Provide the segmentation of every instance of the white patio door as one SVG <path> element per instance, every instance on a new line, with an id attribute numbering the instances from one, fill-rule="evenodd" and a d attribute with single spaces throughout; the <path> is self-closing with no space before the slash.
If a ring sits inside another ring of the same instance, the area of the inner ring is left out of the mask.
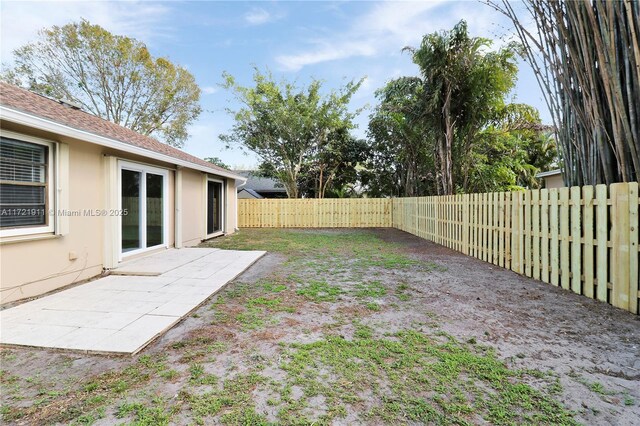
<path id="1" fill-rule="evenodd" d="M 121 161 L 119 169 L 120 195 L 120 258 L 148 250 L 167 246 L 168 202 L 167 198 L 168 174 L 166 170 L 140 164 Z"/>

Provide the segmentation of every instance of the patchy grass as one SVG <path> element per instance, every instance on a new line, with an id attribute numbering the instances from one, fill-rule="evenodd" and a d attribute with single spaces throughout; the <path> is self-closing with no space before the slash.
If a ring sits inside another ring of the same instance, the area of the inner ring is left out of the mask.
<path id="1" fill-rule="evenodd" d="M 377 298 L 385 296 L 387 294 L 387 290 L 383 284 L 379 281 L 369 281 L 371 282 L 360 283 L 356 284 L 354 293 L 356 297 L 365 298 Z"/>
<path id="2" fill-rule="evenodd" d="M 556 401 L 563 391 L 558 378 L 538 371 L 511 369 L 489 348 L 478 343 L 475 338 L 459 340 L 441 331 L 438 319 L 423 306 L 419 285 L 410 277 L 442 272 L 446 269 L 436 263 L 417 260 L 396 244 L 387 242 L 368 230 L 279 230 L 263 229 L 242 232 L 208 242 L 204 246 L 232 249 L 258 249 L 278 253 L 283 260 L 273 271 L 264 273 L 250 282 L 232 282 L 181 326 L 185 331 L 170 340 L 159 341 L 135 359 L 91 358 L 84 369 L 75 365 L 73 359 L 52 356 L 51 366 L 28 372 L 28 377 L 16 373 L 22 357 L 13 352 L 0 352 L 4 366 L 0 373 L 3 397 L 0 412 L 3 422 L 85 424 L 108 421 L 136 425 L 197 424 L 251 425 L 290 424 L 330 424 L 335 421 L 356 424 L 471 424 L 487 422 L 495 424 L 575 424 L 572 414 Z M 52 370 L 59 369 L 69 381 L 53 386 Z M 102 366 L 99 374 L 92 373 L 95 366 Z"/>
<path id="3" fill-rule="evenodd" d="M 266 424 L 265 417 L 257 414 L 251 406 L 252 398 L 251 392 L 259 384 L 265 382 L 265 378 L 257 374 L 253 373 L 226 380 L 222 387 L 202 394 L 198 394 L 182 391 L 180 395 L 181 400 L 187 403 L 193 413 L 196 424 L 208 424 L 204 420 L 222 414 L 219 420 L 221 424 Z"/>
<path id="4" fill-rule="evenodd" d="M 575 424 L 570 413 L 552 399 L 525 383 L 526 373 L 509 370 L 487 347 L 469 347 L 446 335 L 439 339 L 414 331 L 402 331 L 386 338 L 375 338 L 371 329 L 359 325 L 352 341 L 340 336 L 331 335 L 310 344 L 292 344 L 281 366 L 288 374 L 283 390 L 285 406 L 280 413 L 287 413 L 287 418 L 298 418 L 305 422 L 311 422 L 304 412 L 311 398 L 323 397 L 327 410 L 319 418 L 319 422 L 328 422 L 347 413 L 345 407 L 365 404 L 362 395 L 373 395 L 376 401 L 363 414 L 363 418 L 374 422 L 395 423 L 407 421 L 444 424 L 469 424 L 481 418 L 495 424 Z M 292 386 L 301 387 L 304 396 L 296 401 L 286 397 L 286 388 Z"/>
<path id="5" fill-rule="evenodd" d="M 150 404 L 146 404 L 138 402 L 124 403 L 119 406 L 116 412 L 116 417 L 120 419 L 128 418 L 132 420 L 129 424 L 137 426 L 159 426 L 168 425 L 172 417 L 175 412 L 175 408 L 168 408 L 166 401 L 159 397 L 154 397 Z"/>
<path id="6" fill-rule="evenodd" d="M 323 280 L 311 280 L 305 285 L 297 290 L 297 294 L 315 302 L 335 302 L 339 296 L 345 292 L 338 286 L 332 285 Z"/>

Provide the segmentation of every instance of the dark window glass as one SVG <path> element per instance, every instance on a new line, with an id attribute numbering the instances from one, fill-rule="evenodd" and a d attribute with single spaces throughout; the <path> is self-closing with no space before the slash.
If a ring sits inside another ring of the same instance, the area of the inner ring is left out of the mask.
<path id="1" fill-rule="evenodd" d="M 211 234 L 222 231 L 222 185 L 218 182 L 208 181 L 207 186 L 207 234 Z"/>
<path id="2" fill-rule="evenodd" d="M 140 242 L 141 238 L 140 233 L 140 183 L 141 173 L 124 169 L 121 171 L 122 193 L 122 199 L 121 201 L 122 209 L 127 211 L 127 214 L 122 216 L 122 252 L 134 250 L 140 248 Z"/>
<path id="3" fill-rule="evenodd" d="M 147 247 L 151 247 L 163 244 L 163 201 L 163 176 L 149 173 L 146 173 L 146 209 Z"/>
<path id="4" fill-rule="evenodd" d="M 1 137 L 0 142 L 0 228 L 9 228 L 46 225 L 48 216 L 47 183 L 47 172 L 48 146 Z"/>

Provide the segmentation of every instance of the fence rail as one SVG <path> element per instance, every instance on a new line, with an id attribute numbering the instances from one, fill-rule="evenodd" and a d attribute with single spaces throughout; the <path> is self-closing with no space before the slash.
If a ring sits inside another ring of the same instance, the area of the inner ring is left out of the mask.
<path id="1" fill-rule="evenodd" d="M 385 199 L 290 200 L 239 200 L 239 227 L 394 227 L 477 258 L 585 296 L 603 301 L 636 314 L 639 310 L 639 250 L 638 182 L 618 184 L 513 192 Z"/>

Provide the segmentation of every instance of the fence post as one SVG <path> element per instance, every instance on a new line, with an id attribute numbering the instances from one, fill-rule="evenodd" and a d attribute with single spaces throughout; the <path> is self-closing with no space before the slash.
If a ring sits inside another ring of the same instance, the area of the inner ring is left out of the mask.
<path id="1" fill-rule="evenodd" d="M 629 266 L 630 252 L 629 248 L 631 229 L 630 219 L 629 198 L 629 185 L 625 183 L 611 184 L 611 221 L 612 225 L 611 232 L 612 249 L 611 266 L 611 279 L 612 285 L 611 300 L 611 304 L 616 307 L 629 310 L 630 300 L 630 275 Z"/>
<path id="2" fill-rule="evenodd" d="M 639 230 L 640 224 L 639 211 L 639 186 L 638 182 L 633 182 L 629 184 L 629 204 L 630 240 L 629 244 L 630 258 L 630 303 L 629 310 L 636 315 L 638 312 L 640 283 L 639 266 L 640 261 L 639 244 Z"/>

